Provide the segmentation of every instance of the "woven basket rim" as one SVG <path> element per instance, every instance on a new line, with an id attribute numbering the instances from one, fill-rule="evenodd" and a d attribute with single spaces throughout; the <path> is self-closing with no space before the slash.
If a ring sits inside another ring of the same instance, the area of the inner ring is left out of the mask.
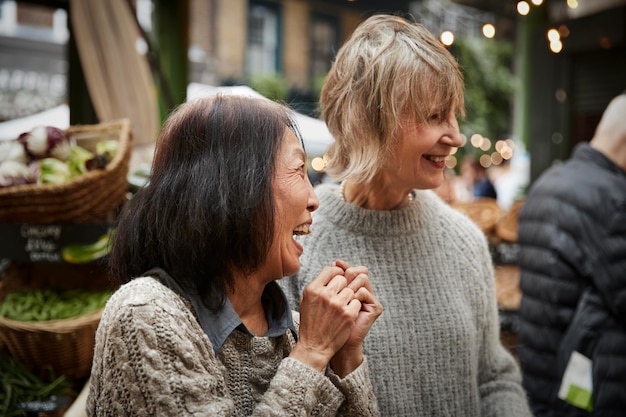
<path id="1" fill-rule="evenodd" d="M 506 241 L 511 242 L 516 242 L 518 238 L 518 222 L 519 212 L 525 200 L 521 199 L 515 201 L 508 210 L 495 225 L 495 232 L 497 236 Z"/>
<path id="2" fill-rule="evenodd" d="M 466 202 L 455 202 L 450 204 L 451 207 L 464 214 L 477 224 L 485 234 L 491 233 L 493 229 L 503 214 L 504 212 L 495 199 L 486 197 L 484 198 L 478 198 L 472 201 Z"/>
<path id="3" fill-rule="evenodd" d="M 97 179 L 115 170 L 127 157 L 130 145 L 130 120 L 125 118 L 91 125 L 77 125 L 71 126 L 66 130 L 71 134 L 89 130 L 105 130 L 120 129 L 119 141 L 120 145 L 116 154 L 112 161 L 102 169 L 94 170 L 80 175 L 62 184 L 26 184 L 0 188 L 0 197 L 7 196 L 25 194 L 38 194 L 49 193 L 72 188 Z"/>
<path id="4" fill-rule="evenodd" d="M 103 307 L 88 313 L 74 317 L 63 319 L 40 321 L 23 321 L 10 319 L 0 315 L 0 328 L 6 328 L 18 331 L 31 332 L 67 333 L 72 332 L 87 325 L 99 322 L 104 309 Z"/>

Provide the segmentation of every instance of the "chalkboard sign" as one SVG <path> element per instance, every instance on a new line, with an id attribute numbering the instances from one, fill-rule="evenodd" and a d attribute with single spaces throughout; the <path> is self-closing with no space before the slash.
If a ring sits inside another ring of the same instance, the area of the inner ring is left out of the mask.
<path id="1" fill-rule="evenodd" d="M 42 224 L 22 224 L 6 223 L 0 225 L 0 258 L 7 259 L 17 262 L 85 263 L 93 261 L 106 255 L 108 248 L 108 241 L 111 231 L 111 225 L 106 223 L 90 224 L 62 224 L 58 225 Z"/>

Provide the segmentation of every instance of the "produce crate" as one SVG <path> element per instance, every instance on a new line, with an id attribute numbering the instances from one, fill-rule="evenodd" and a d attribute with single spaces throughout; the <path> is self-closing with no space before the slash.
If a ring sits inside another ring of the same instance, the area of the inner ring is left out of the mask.
<path id="1" fill-rule="evenodd" d="M 95 334 L 102 313 L 102 309 L 74 318 L 58 320 L 31 322 L 13 320 L 0 316 L 0 341 L 7 349 L 14 359 L 24 364 L 27 368 L 43 377 L 49 376 L 50 369 L 57 376 L 64 375 L 71 379 L 79 379 L 88 376 L 90 372 L 95 342 Z M 0 282 L 0 304 L 8 293 L 21 289 L 58 288 L 66 289 L 79 288 L 96 291 L 100 290 L 113 289 L 113 284 L 109 281 L 104 265 L 92 265 L 34 264 L 11 264 L 4 273 Z"/>
<path id="2" fill-rule="evenodd" d="M 65 223 L 91 223 L 106 220 L 108 215 L 125 201 L 128 188 L 127 176 L 131 151 L 131 128 L 129 119 L 120 120 L 93 125 L 79 125 L 70 127 L 67 131 L 78 145 L 94 152 L 96 143 L 105 140 L 119 140 L 119 146 L 116 156 L 105 168 L 91 171 L 76 177 L 64 184 L 27 184 L 0 188 L 0 223 L 29 223 L 42 224 Z"/>

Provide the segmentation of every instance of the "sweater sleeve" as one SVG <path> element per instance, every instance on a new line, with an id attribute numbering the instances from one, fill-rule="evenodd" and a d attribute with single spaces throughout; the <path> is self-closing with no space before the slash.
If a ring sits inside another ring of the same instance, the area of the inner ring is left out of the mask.
<path id="1" fill-rule="evenodd" d="M 481 398 L 481 417 L 496 417 L 505 415 L 511 417 L 530 417 L 531 414 L 525 392 L 522 387 L 519 367 L 512 356 L 500 342 L 500 326 L 496 300 L 494 268 L 485 242 L 482 256 L 477 256 L 476 263 L 481 267 L 481 275 L 484 279 L 483 298 L 484 315 L 483 326 L 479 329 L 481 346 L 479 350 L 479 390 Z"/>
<path id="2" fill-rule="evenodd" d="M 327 368 L 327 374 L 334 385 L 338 387 L 345 396 L 345 400 L 339 410 L 338 415 L 347 417 L 356 416 L 372 416 L 370 417 L 380 416 L 376 399 L 371 381 L 369 375 L 369 369 L 366 356 L 358 368 L 342 379 L 334 373 L 330 367 Z"/>
<path id="3" fill-rule="evenodd" d="M 151 286 L 137 286 L 133 292 L 132 285 L 114 295 L 107 305 L 97 332 L 87 409 L 89 416 L 158 415 L 174 415 L 178 416 L 207 415 L 233 416 L 242 413 L 237 408 L 225 381 L 226 368 L 215 356 L 209 341 L 183 302 L 172 293 L 150 294 Z M 335 416 L 344 397 L 326 376 L 290 358 L 284 358 L 265 393 L 256 399 L 256 408 L 245 413 L 254 416 Z"/>

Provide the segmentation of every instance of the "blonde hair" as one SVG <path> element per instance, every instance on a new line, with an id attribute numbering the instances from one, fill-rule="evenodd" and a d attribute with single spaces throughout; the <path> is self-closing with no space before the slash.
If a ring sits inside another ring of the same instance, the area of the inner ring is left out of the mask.
<path id="1" fill-rule="evenodd" d="M 458 115 L 464 115 L 464 92 L 463 77 L 455 58 L 424 26 L 410 22 L 398 16 L 386 15 L 374 15 L 359 25 L 350 38 L 339 50 L 322 88 L 320 100 L 322 116 L 336 140 L 329 150 L 326 171 L 340 181 L 348 178 L 360 182 L 369 182 L 390 156 L 398 124 L 404 118 L 422 124 L 428 124 L 430 115 L 435 114 L 447 116 L 452 110 Z"/>

